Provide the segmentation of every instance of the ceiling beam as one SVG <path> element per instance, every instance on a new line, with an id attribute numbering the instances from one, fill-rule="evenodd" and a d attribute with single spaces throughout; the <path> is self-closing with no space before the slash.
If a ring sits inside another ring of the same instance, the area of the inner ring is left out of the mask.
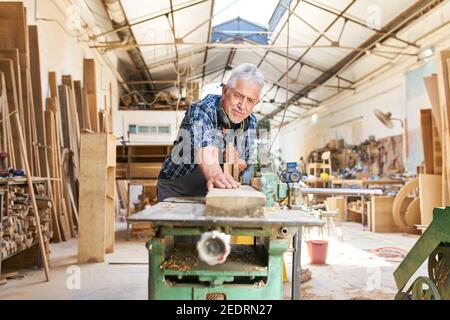
<path id="1" fill-rule="evenodd" d="M 102 3 L 109 16 L 111 17 L 110 13 L 108 8 L 113 4 L 117 3 L 124 17 L 124 21 L 119 23 L 120 22 L 111 19 L 112 26 L 121 29 L 117 32 L 117 36 L 122 40 L 127 40 L 128 43 L 132 43 L 137 44 L 136 38 L 130 26 L 128 18 L 120 0 L 117 0 L 116 2 L 109 0 L 102 0 Z M 138 46 L 134 48 L 130 48 L 127 52 L 135 67 L 137 71 L 143 79 L 153 80 L 151 73 L 148 69 L 144 58 L 142 52 Z M 152 86 L 147 89 L 156 89 Z"/>
<path id="2" fill-rule="evenodd" d="M 378 33 L 382 34 L 377 30 L 367 25 L 367 24 L 357 20 L 357 19 L 353 18 L 348 15 L 345 14 L 341 16 L 346 20 L 361 26 L 377 33 Z M 314 2 L 313 1 L 303 0 L 303 2 L 309 5 L 317 8 L 321 10 L 335 15 L 339 15 L 339 12 L 337 12 L 324 6 Z M 393 38 L 410 46 L 415 46 L 413 47 L 420 48 L 417 44 L 409 42 L 394 35 Z"/>
<path id="3" fill-rule="evenodd" d="M 334 26 L 334 25 L 339 19 L 356 1 L 357 0 L 352 0 L 344 9 L 327 27 L 324 31 L 324 32 L 319 35 L 307 49 L 281 76 L 278 80 L 279 81 L 280 81 L 294 68 L 297 63 L 301 63 L 306 54 L 308 54 L 311 49 L 319 42 L 323 35 L 325 33 Z M 277 108 L 274 112 L 278 109 L 277 113 L 284 108 L 281 107 Z M 272 113 L 271 111 L 270 116 L 273 116 L 273 111 Z M 292 99 L 291 97 L 287 103 Z M 315 80 L 314 83 L 318 83 Z"/>
<path id="4" fill-rule="evenodd" d="M 206 42 L 207 43 L 210 41 L 212 25 L 213 16 L 214 12 L 215 0 L 212 0 L 210 14 L 209 20 L 207 37 Z M 206 68 L 206 64 L 208 57 L 208 48 L 206 48 L 203 62 L 202 77 L 201 86 L 203 89 L 205 74 Z"/>
<path id="5" fill-rule="evenodd" d="M 211 0 L 197 0 L 199 1 L 194 1 L 189 3 L 185 5 L 179 6 L 175 8 L 171 8 L 170 10 L 164 10 L 161 12 L 151 16 L 151 17 L 131 23 L 132 24 L 128 23 L 127 26 L 121 26 L 108 31 L 104 32 L 100 34 L 96 35 L 94 39 L 113 33 L 119 32 L 127 28 L 131 27 L 162 17 L 166 16 L 172 12 L 175 12 L 186 9 L 191 7 L 205 2 L 210 1 Z"/>

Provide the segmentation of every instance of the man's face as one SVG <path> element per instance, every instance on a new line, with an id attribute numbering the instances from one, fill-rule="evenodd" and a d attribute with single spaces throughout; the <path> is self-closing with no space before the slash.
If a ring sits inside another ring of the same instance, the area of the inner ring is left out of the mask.
<path id="1" fill-rule="evenodd" d="M 229 118 L 232 122 L 236 124 L 241 122 L 251 114 L 254 108 L 258 102 L 260 95 L 260 88 L 256 83 L 250 82 L 244 80 L 238 79 L 235 88 L 232 88 L 225 85 L 222 90 L 222 106 L 227 114 Z"/>

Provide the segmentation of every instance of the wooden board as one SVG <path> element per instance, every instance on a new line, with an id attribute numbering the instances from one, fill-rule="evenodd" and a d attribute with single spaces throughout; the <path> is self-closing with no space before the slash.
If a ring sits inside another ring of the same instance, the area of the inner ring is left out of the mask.
<path id="1" fill-rule="evenodd" d="M 421 224 L 425 225 L 429 225 L 432 221 L 433 215 L 433 210 L 435 207 L 439 207 L 443 205 L 442 200 L 442 190 L 441 175 L 437 175 L 421 174 L 419 177 L 419 185 L 421 213 Z"/>
<path id="2" fill-rule="evenodd" d="M 450 189 L 449 185 L 450 179 L 450 166 L 447 162 L 450 157 L 450 89 L 449 91 L 450 84 L 449 73 L 447 67 L 447 59 L 450 59 L 450 50 L 439 51 L 437 55 L 438 69 L 438 76 L 437 74 L 440 107 L 441 129 L 441 141 L 443 156 L 443 177 L 442 181 L 443 187 L 443 203 L 450 203 Z"/>
<path id="3" fill-rule="evenodd" d="M 417 229 L 413 225 L 409 225 L 406 221 L 405 215 L 408 207 L 411 202 L 412 198 L 408 197 L 411 193 L 416 191 L 419 187 L 418 178 L 414 178 L 408 182 L 400 189 L 395 198 L 393 204 L 393 219 L 396 225 L 404 232 L 413 234 L 417 233 Z"/>
<path id="4" fill-rule="evenodd" d="M 145 179 L 157 179 L 159 175 L 161 169 L 162 163 L 131 163 L 128 167 L 128 163 L 117 163 L 116 167 L 117 173 L 116 171 L 117 178 L 121 178 L 140 179 L 140 178 Z M 126 175 L 129 168 L 129 176 Z"/>
<path id="5" fill-rule="evenodd" d="M 22 2 L 2 2 L 0 5 L 0 48 L 18 48 L 21 53 L 28 54 L 28 36 L 26 28 L 25 9 Z"/>
<path id="6" fill-rule="evenodd" d="M 65 241 L 70 239 L 70 232 L 67 211 L 65 210 L 63 190 L 62 184 L 60 151 L 59 149 L 60 145 L 58 140 L 57 127 L 55 122 L 56 118 L 55 114 L 52 109 L 52 105 L 54 101 L 53 97 L 46 100 L 47 109 L 44 112 L 46 124 L 46 139 L 49 143 L 49 147 L 47 153 L 50 177 L 52 178 L 52 189 L 55 201 L 55 207 L 57 214 L 57 222 L 59 226 L 61 234 L 61 240 Z"/>
<path id="7" fill-rule="evenodd" d="M 16 85 L 13 61 L 8 59 L 0 59 L 0 72 L 3 72 L 5 80 L 6 91 L 8 104 L 8 112 L 10 113 L 16 110 L 18 111 L 18 105 Z M 20 168 L 22 165 L 20 148 L 17 142 L 14 145 L 14 157 L 16 161 L 15 166 L 16 168 Z M 12 137 L 14 141 L 19 141 L 18 130 L 15 121 L 11 121 L 11 127 Z"/>
<path id="8" fill-rule="evenodd" d="M 439 132 L 436 124 L 441 121 L 436 121 L 433 116 L 432 119 L 432 142 L 433 162 L 434 174 L 442 174 L 442 151 L 441 140 Z"/>
<path id="9" fill-rule="evenodd" d="M 405 218 L 406 223 L 410 226 L 420 225 L 421 223 L 420 202 L 420 197 L 415 197 L 411 202 L 406 209 Z"/>
<path id="10" fill-rule="evenodd" d="M 85 104 L 85 100 L 83 97 L 84 94 L 82 86 L 81 81 L 74 81 L 74 91 L 76 102 L 76 108 L 78 116 L 79 121 L 80 129 L 84 129 L 88 128 L 86 125 L 86 118 L 84 113 L 86 108 Z"/>
<path id="11" fill-rule="evenodd" d="M 87 96 L 87 103 L 90 121 L 91 129 L 95 132 L 99 132 L 100 127 L 99 120 L 97 102 L 96 76 L 95 61 L 94 59 L 84 59 L 84 77 L 83 81 Z"/>
<path id="12" fill-rule="evenodd" d="M 441 129 L 440 112 L 439 98 L 438 85 L 437 75 L 433 74 L 432 76 L 426 77 L 424 79 L 425 86 L 428 94 L 429 99 L 431 104 L 433 117 L 436 122 L 436 125 L 440 135 L 442 131 Z"/>
<path id="13" fill-rule="evenodd" d="M 261 209 L 265 206 L 266 198 L 263 193 L 249 186 L 244 185 L 234 189 L 221 189 L 215 188 L 209 191 L 206 197 L 206 211 L 208 215 L 237 216 L 259 216 L 263 214 Z"/>
<path id="14" fill-rule="evenodd" d="M 46 144 L 45 135 L 45 121 L 44 121 L 42 89 L 41 81 L 40 64 L 39 43 L 37 26 L 29 26 L 28 29 L 29 33 L 30 65 L 32 88 L 33 101 L 35 113 L 37 140 L 39 144 L 38 151 L 40 170 L 41 176 L 47 177 L 46 166 L 47 159 L 45 149 Z"/>
<path id="15" fill-rule="evenodd" d="M 420 125 L 422 141 L 425 169 L 425 173 L 430 174 L 434 174 L 434 162 L 433 149 L 432 114 L 431 109 L 420 109 Z"/>
<path id="16" fill-rule="evenodd" d="M 396 225 L 393 218 L 393 207 L 394 197 L 388 196 L 374 196 L 371 203 L 372 207 L 371 211 L 372 219 L 371 225 L 373 232 L 385 233 L 394 232 L 399 232 L 401 231 Z"/>
<path id="17" fill-rule="evenodd" d="M 22 85 L 21 80 L 20 63 L 19 52 L 17 48 L 12 49 L 0 49 L 0 58 L 13 60 L 14 66 L 14 75 L 16 83 L 17 106 L 18 108 L 22 127 L 24 127 L 23 103 L 22 96 Z"/>

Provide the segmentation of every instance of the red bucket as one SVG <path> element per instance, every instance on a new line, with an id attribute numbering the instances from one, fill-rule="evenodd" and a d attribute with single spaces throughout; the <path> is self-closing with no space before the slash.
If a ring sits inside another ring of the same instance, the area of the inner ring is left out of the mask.
<path id="1" fill-rule="evenodd" d="M 322 240 L 308 240 L 310 241 L 306 241 L 311 262 L 309 263 L 314 264 L 326 264 L 328 248 L 328 241 Z"/>

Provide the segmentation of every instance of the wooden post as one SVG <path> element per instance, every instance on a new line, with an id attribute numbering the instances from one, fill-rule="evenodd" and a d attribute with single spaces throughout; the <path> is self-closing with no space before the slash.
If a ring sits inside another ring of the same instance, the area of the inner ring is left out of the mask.
<path id="1" fill-rule="evenodd" d="M 38 210 L 30 172 L 24 139 L 21 125 L 17 111 L 14 116 L 18 132 L 20 148 L 21 152 L 22 164 L 25 170 L 25 177 L 26 177 L 29 190 L 29 194 L 31 195 L 32 204 L 32 208 L 35 216 L 38 241 L 43 262 L 46 278 L 47 282 L 50 280 L 49 275 L 49 270 L 47 257 L 45 249 L 40 220 L 39 214 Z"/>

